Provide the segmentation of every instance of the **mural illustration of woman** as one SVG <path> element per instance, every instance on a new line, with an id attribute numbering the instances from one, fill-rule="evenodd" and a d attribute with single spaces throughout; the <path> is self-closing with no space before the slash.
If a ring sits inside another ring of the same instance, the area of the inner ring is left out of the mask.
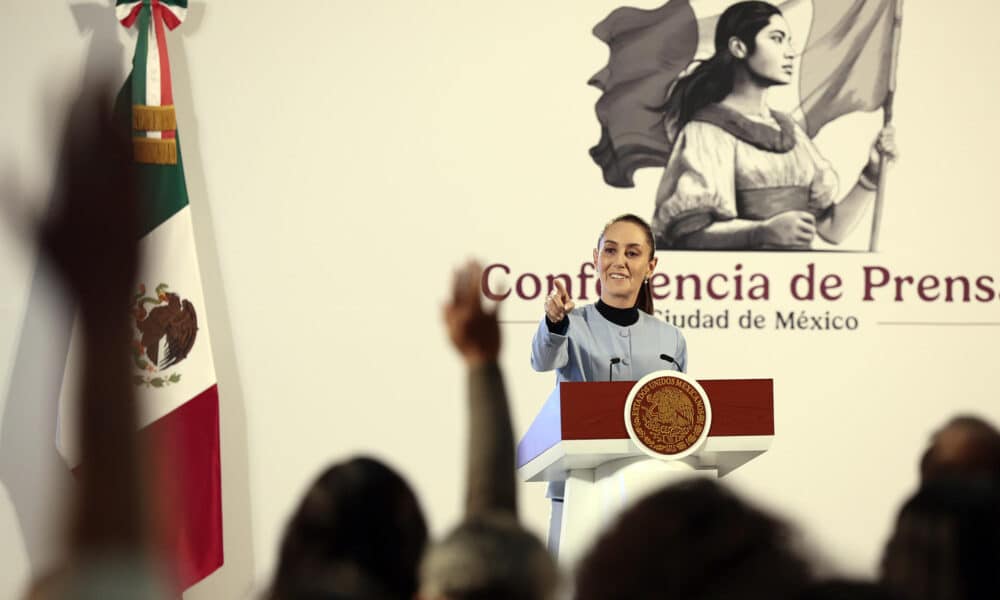
<path id="1" fill-rule="evenodd" d="M 751 1 L 732 4 L 719 16 L 714 34 L 714 54 L 670 82 L 665 102 L 656 107 L 668 143 L 660 153 L 669 157 L 657 193 L 652 223 L 657 249 L 810 249 L 816 236 L 834 245 L 843 241 L 875 198 L 881 167 L 897 155 L 892 125 L 883 126 L 872 145 L 868 163 L 846 195 L 837 202 L 838 176 L 807 134 L 790 116 L 772 109 L 767 102 L 770 87 L 792 83 L 797 55 L 791 44 L 792 33 L 780 9 L 766 2 Z M 601 145 L 591 151 L 600 165 Z M 645 157 L 631 168 L 653 164 Z M 607 144 L 607 130 L 601 142 Z"/>

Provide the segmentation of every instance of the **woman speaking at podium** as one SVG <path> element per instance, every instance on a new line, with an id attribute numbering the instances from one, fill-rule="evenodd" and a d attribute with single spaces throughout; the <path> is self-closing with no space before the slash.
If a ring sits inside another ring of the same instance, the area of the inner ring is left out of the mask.
<path id="1" fill-rule="evenodd" d="M 651 227 L 640 217 L 627 214 L 615 218 L 603 228 L 593 255 L 601 286 L 599 301 L 574 311 L 574 303 L 560 281 L 555 279 L 556 290 L 547 297 L 544 316 L 533 338 L 531 364 L 536 371 L 557 370 L 556 385 L 563 381 L 635 381 L 652 372 L 665 369 L 685 371 L 687 362 L 686 343 L 682 333 L 672 325 L 654 317 L 649 279 L 657 263 Z M 547 495 L 553 502 L 547 546 L 553 554 L 558 554 L 565 482 L 559 481 L 549 483 Z"/>
<path id="2" fill-rule="evenodd" d="M 657 263 L 651 227 L 638 216 L 627 214 L 615 218 L 604 227 L 593 255 L 601 286 L 599 301 L 574 311 L 574 303 L 559 279 L 555 280 L 556 289 L 546 299 L 544 317 L 533 339 L 531 365 L 537 371 L 557 370 L 557 384 L 563 381 L 635 381 L 652 372 L 664 369 L 685 371 L 687 359 L 685 339 L 679 330 L 665 321 L 654 317 L 649 279 Z"/>

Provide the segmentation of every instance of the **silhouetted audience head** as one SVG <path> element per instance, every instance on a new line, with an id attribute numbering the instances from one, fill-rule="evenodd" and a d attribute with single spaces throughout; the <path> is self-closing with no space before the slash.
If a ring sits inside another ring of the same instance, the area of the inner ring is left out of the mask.
<path id="1" fill-rule="evenodd" d="M 878 583 L 846 580 L 829 580 L 815 583 L 807 587 L 797 600 L 904 600 Z"/>
<path id="2" fill-rule="evenodd" d="M 624 513 L 610 529 L 603 534 L 578 568 L 576 591 L 578 600 L 637 600 L 671 598 L 702 599 L 722 599 L 739 598 L 743 600 L 793 598 L 804 589 L 811 576 L 807 563 L 792 549 L 792 533 L 784 523 L 752 507 L 713 481 L 699 478 L 668 486 L 644 498 Z"/>
<path id="3" fill-rule="evenodd" d="M 539 539 L 522 527 L 512 515 L 499 513 L 473 517 L 458 526 L 443 540 L 429 550 L 421 567 L 421 600 L 545 600 L 553 597 L 558 581 L 557 570 L 551 557 Z"/>
<path id="4" fill-rule="evenodd" d="M 895 530 L 888 543 L 882 561 L 883 580 L 886 586 L 906 600 L 954 600 L 1000 598 L 1000 494 L 996 485 L 986 480 L 941 479 L 926 482 L 901 508 Z"/>
<path id="5" fill-rule="evenodd" d="M 921 478 L 927 480 L 942 477 L 987 477 L 1000 484 L 1000 431 L 982 419 L 972 416 L 958 416 L 950 421 L 933 435 L 929 446 L 923 456 L 920 464 Z"/>
<path id="6" fill-rule="evenodd" d="M 306 494 L 287 527 L 281 547 L 276 576 L 270 593 L 273 600 L 326 599 L 411 599 L 417 589 L 417 570 L 427 539 L 427 527 L 416 496 L 400 475 L 379 461 L 362 457 L 332 466 L 319 477 Z"/>

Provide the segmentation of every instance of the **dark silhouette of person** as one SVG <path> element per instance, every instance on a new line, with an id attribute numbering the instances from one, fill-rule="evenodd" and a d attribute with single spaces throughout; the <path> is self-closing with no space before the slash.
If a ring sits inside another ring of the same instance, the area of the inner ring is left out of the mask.
<path id="1" fill-rule="evenodd" d="M 650 600 L 666 598 L 681 598 L 702 600 L 795 598 L 811 580 L 811 569 L 793 548 L 793 534 L 785 523 L 754 508 L 713 480 L 698 478 L 667 486 L 640 500 L 623 514 L 598 540 L 579 566 L 576 579 L 576 599 L 581 600 Z"/>

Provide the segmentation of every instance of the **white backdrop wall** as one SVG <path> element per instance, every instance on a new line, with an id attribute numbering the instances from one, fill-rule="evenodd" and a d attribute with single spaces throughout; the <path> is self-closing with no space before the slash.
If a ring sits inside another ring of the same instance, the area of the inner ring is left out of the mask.
<path id="1" fill-rule="evenodd" d="M 301 0 L 294 3 L 220 0 L 192 3 L 189 21 L 169 36 L 179 120 L 222 397 L 226 565 L 187 596 L 241 598 L 267 583 L 286 516 L 322 466 L 358 453 L 374 454 L 402 470 L 417 488 L 435 533 L 460 517 L 464 431 L 462 368 L 446 342 L 439 315 L 452 267 L 468 256 L 511 266 L 510 284 L 520 273 L 575 273 L 589 256 L 602 222 L 622 211 L 650 215 L 660 171 L 639 172 L 634 190 L 606 187 L 586 151 L 599 137 L 593 106 L 599 92 L 585 83 L 606 61 L 607 49 L 589 30 L 619 4 L 609 1 L 506 3 Z M 863 267 L 882 266 L 895 275 L 987 275 L 1000 282 L 993 156 L 999 133 L 995 26 L 1000 8 L 980 0 L 954 6 L 912 1 L 906 6 L 895 117 L 901 158 L 889 175 L 880 253 L 660 253 L 660 270 L 668 274 L 761 273 L 771 282 L 770 300 L 661 301 L 657 307 L 678 314 L 731 312 L 729 329 L 687 329 L 691 373 L 702 378 L 770 377 L 775 381 L 777 438 L 771 451 L 725 478 L 743 493 L 792 519 L 835 571 L 872 574 L 898 505 L 916 482 L 915 462 L 930 430 L 957 411 L 972 411 L 1000 422 L 994 382 L 998 283 L 989 302 L 923 301 L 911 286 L 899 302 L 886 290 L 863 302 Z M 0 597 L 11 597 L 56 557 L 59 507 L 71 484 L 54 451 L 54 414 L 70 320 L 31 248 L 8 228 L 0 239 Z M 135 42 L 114 20 L 110 2 L 3 2 L 0 6 L 0 73 L 6 85 L 0 100 L 0 158 L 38 210 L 43 209 L 63 107 L 83 78 L 107 66 L 123 73 Z M 512 298 L 502 303 L 505 368 L 517 432 L 523 432 L 552 386 L 553 376 L 530 371 L 527 350 L 542 303 Z M 882 115 L 859 113 L 828 126 L 816 141 L 849 186 L 862 165 Z M 843 277 L 844 297 L 836 301 L 797 302 L 788 292 L 789 279 L 808 266 Z M 856 316 L 855 331 L 776 331 L 775 312 Z M 525 520 L 541 534 L 548 518 L 542 486 L 531 484 L 520 489 Z M 735 319 L 748 309 L 767 316 L 767 329 L 743 332 Z M 847 247 L 864 247 L 866 220 Z M 886 321 L 917 321 L 924 325 L 887 325 Z"/>

